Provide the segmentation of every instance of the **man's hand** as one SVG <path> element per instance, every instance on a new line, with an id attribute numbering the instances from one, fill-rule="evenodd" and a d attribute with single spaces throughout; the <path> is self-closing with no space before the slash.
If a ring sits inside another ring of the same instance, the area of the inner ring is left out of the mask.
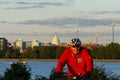
<path id="1" fill-rule="evenodd" d="M 56 78 L 58 78 L 62 77 L 62 73 L 60 72 L 56 72 Z"/>
<path id="2" fill-rule="evenodd" d="M 87 72 L 85 75 L 85 77 L 90 77 L 90 72 Z"/>

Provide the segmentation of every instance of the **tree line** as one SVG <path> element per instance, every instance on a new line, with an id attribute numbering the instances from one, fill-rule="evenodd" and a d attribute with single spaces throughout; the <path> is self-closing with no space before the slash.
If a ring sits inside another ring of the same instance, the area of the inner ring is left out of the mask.
<path id="1" fill-rule="evenodd" d="M 94 47 L 91 51 L 92 57 L 95 59 L 120 59 L 120 44 L 116 43 L 113 43 L 109 44 L 105 46 L 101 45 L 102 46 Z"/>
<path id="2" fill-rule="evenodd" d="M 62 52 L 64 51 L 65 47 L 55 46 L 44 46 L 40 47 L 36 46 L 32 48 L 31 47 L 27 47 L 25 51 L 22 53 L 21 54 L 19 49 L 16 49 L 10 48 L 6 51 L 0 51 L 0 58 L 4 58 L 7 59 L 7 58 L 11 59 L 15 59 L 16 57 L 16 59 L 20 58 L 25 59 L 58 59 Z"/>
<path id="3" fill-rule="evenodd" d="M 13 59 L 17 58 L 18 60 L 18 58 L 29 59 L 57 59 L 59 58 L 61 54 L 64 50 L 66 47 L 56 46 L 46 46 L 38 47 L 36 46 L 33 48 L 30 47 L 26 48 L 26 50 L 22 53 L 21 54 L 19 49 L 16 49 L 10 48 L 6 51 L 0 51 L 0 58 L 4 58 L 6 59 L 8 58 L 11 59 L 9 58 Z M 117 43 L 111 43 L 105 46 L 101 45 L 100 45 L 93 47 L 91 49 L 87 49 L 90 51 L 93 58 L 94 59 L 120 59 L 120 45 Z"/>

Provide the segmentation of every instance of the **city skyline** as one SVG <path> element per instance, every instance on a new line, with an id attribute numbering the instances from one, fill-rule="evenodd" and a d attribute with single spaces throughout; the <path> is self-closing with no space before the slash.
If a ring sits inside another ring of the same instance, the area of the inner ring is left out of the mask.
<path id="1" fill-rule="evenodd" d="M 85 0 L 25 0 L 27 1 L 21 0 L 0 0 L 0 37 L 3 37 L 7 39 L 11 42 L 14 42 L 16 39 L 21 38 L 26 41 L 35 39 L 42 42 L 51 42 L 54 35 L 57 33 L 61 43 L 64 42 L 68 42 L 71 38 L 75 37 L 79 37 L 83 43 L 90 42 L 96 42 L 96 34 L 98 34 L 97 38 L 99 43 L 101 44 L 108 43 L 112 42 L 112 28 L 108 26 L 103 26 L 106 24 L 112 24 L 113 21 L 116 25 L 114 28 L 114 41 L 116 42 L 120 42 L 120 37 L 119 39 L 120 31 L 119 25 L 120 23 L 120 17 L 119 19 L 120 13 L 120 8 L 119 10 L 120 4 L 119 6 L 120 1 L 118 0 L 91 0 L 93 1 Z M 77 32 L 76 31 L 76 27 L 80 29 L 79 33 Z"/>

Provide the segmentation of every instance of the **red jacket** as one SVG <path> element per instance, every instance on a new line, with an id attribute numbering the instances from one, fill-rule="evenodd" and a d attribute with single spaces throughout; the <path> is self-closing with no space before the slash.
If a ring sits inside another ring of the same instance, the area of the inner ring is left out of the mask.
<path id="1" fill-rule="evenodd" d="M 93 68 L 93 61 L 91 56 L 87 49 L 86 49 L 82 47 L 81 48 L 82 50 L 77 54 L 79 55 L 74 55 L 74 54 L 71 49 L 70 47 L 68 48 L 64 51 L 60 57 L 60 60 L 59 58 L 58 63 L 56 68 L 56 72 L 62 72 L 64 65 L 67 64 L 68 70 L 68 76 L 71 76 L 84 75 L 88 72 L 91 72 Z"/>

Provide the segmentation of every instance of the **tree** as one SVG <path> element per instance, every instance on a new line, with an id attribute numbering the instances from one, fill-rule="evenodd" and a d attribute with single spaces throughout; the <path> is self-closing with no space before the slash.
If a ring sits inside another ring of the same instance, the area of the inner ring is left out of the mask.
<path id="1" fill-rule="evenodd" d="M 4 55 L 5 51 L 1 50 L 0 50 L 0 58 L 3 58 L 5 54 Z"/>
<path id="2" fill-rule="evenodd" d="M 26 65 L 19 63 L 15 63 L 11 64 L 11 69 L 8 69 L 5 71 L 3 80 L 30 80 L 31 76 L 30 78 L 31 74 L 30 71 L 31 71 L 30 67 L 29 67 Z"/>
<path id="3" fill-rule="evenodd" d="M 55 51 L 56 55 L 56 59 L 58 59 L 62 53 L 64 51 L 65 47 L 59 47 L 59 45 L 56 49 L 56 53 Z"/>
<path id="4" fill-rule="evenodd" d="M 20 53 L 19 49 L 9 49 L 5 54 L 4 58 L 19 58 L 20 54 Z"/>
<path id="5" fill-rule="evenodd" d="M 40 47 L 36 46 L 34 48 L 33 46 L 31 57 L 36 59 L 40 58 Z"/>
<path id="6" fill-rule="evenodd" d="M 94 59 L 120 59 L 120 45 L 117 43 L 112 43 L 110 44 L 106 45 L 108 46 L 99 46 L 92 48 L 92 55 Z"/>
<path id="7" fill-rule="evenodd" d="M 27 47 L 25 51 L 21 54 L 21 58 L 31 58 L 32 50 L 32 48 L 31 47 Z"/>

